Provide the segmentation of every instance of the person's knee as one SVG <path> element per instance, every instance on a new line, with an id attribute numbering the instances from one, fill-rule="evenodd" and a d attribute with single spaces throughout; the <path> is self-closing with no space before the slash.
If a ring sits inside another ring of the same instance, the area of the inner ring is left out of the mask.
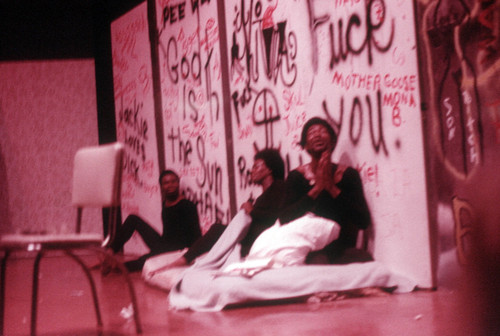
<path id="1" fill-rule="evenodd" d="M 214 234 L 219 236 L 223 233 L 227 226 L 222 224 L 217 223 L 213 223 L 208 232 L 207 233 L 210 231 L 214 233 Z"/>
<path id="2" fill-rule="evenodd" d="M 142 219 L 138 216 L 134 214 L 131 214 L 127 216 L 126 221 L 135 221 L 140 220 Z"/>
<path id="3" fill-rule="evenodd" d="M 316 265 L 328 264 L 330 263 L 328 258 L 326 254 L 320 251 L 316 251 L 314 252 L 310 252 L 307 256 L 305 262 L 307 264 L 318 264 Z"/>
<path id="4" fill-rule="evenodd" d="M 334 263 L 337 264 L 345 264 L 357 262 L 369 262 L 374 260 L 372 256 L 368 251 L 360 249 L 354 248 L 350 248 L 345 250 L 339 258 L 335 259 Z"/>
<path id="5" fill-rule="evenodd" d="M 124 225 L 128 225 L 132 224 L 134 227 L 138 225 L 137 224 L 143 223 L 144 221 L 142 218 L 137 215 L 133 214 L 129 215 L 128 215 L 123 224 Z"/>

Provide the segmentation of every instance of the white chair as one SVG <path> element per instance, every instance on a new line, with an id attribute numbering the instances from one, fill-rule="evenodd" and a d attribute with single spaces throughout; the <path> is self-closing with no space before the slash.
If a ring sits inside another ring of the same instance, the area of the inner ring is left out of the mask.
<path id="1" fill-rule="evenodd" d="M 81 267 L 89 282 L 93 298 L 98 328 L 102 328 L 103 324 L 94 280 L 89 269 L 78 254 L 73 251 L 84 249 L 97 252 L 106 258 L 112 258 L 119 267 L 127 282 L 131 298 L 137 334 L 142 332 L 134 287 L 122 262 L 117 259 L 105 248 L 113 238 L 120 201 L 120 195 L 123 149 L 123 145 L 119 143 L 98 146 L 86 147 L 78 150 L 74 158 L 72 199 L 72 203 L 77 209 L 75 233 L 65 234 L 8 234 L 0 237 L 0 249 L 3 253 L 0 272 L 0 335 L 3 335 L 5 304 L 5 278 L 7 260 L 10 254 L 15 251 L 30 251 L 35 253 L 33 272 L 31 312 L 31 334 L 36 335 L 36 329 L 39 270 L 40 261 L 46 252 L 55 250 L 62 251 Z M 82 210 L 86 207 L 109 209 L 108 227 L 106 237 L 102 234 L 81 233 Z"/>

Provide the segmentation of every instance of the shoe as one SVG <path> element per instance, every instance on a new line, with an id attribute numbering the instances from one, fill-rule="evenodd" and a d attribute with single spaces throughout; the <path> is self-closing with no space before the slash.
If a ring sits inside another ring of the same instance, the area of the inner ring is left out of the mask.
<path id="1" fill-rule="evenodd" d="M 90 267 L 91 270 L 100 270 L 101 274 L 101 275 L 105 276 L 111 273 L 112 272 L 116 273 L 120 273 L 121 271 L 120 266 L 119 268 L 118 262 L 113 256 L 113 252 L 111 252 L 107 251 L 106 254 L 101 255 L 100 257 L 100 261 L 96 264 Z"/>
<path id="2" fill-rule="evenodd" d="M 114 273 L 121 273 L 121 268 L 120 268 L 117 260 L 113 257 L 109 255 L 105 255 L 103 261 L 101 265 L 101 273 L 104 277 L 105 276 L 113 272 Z"/>

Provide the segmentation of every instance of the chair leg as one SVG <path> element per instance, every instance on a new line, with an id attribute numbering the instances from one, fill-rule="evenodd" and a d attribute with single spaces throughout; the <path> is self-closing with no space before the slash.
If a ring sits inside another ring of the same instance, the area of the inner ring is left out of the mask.
<path id="1" fill-rule="evenodd" d="M 90 272 L 88 268 L 82 260 L 72 252 L 68 250 L 64 250 L 65 254 L 70 257 L 77 263 L 78 263 L 84 272 L 87 278 L 90 285 L 91 290 L 93 299 L 95 312 L 96 314 L 97 324 L 100 329 L 103 325 L 98 298 L 95 283 Z"/>
<path id="2" fill-rule="evenodd" d="M 7 259 L 9 255 L 9 251 L 7 250 L 6 250 L 2 259 L 0 267 L 0 322 L 0 335 L 4 335 L 4 323 L 5 303 L 5 291 L 6 267 Z"/>
<path id="3" fill-rule="evenodd" d="M 36 335 L 37 307 L 38 293 L 39 271 L 39 267 L 40 261 L 43 255 L 43 254 L 40 250 L 36 255 L 33 268 L 32 294 L 31 311 L 31 335 L 34 336 Z"/>
<path id="4" fill-rule="evenodd" d="M 134 318 L 136 329 L 136 334 L 142 334 L 142 328 L 140 320 L 139 313 L 136 296 L 135 290 L 128 271 L 122 262 L 113 255 L 115 254 L 102 249 L 98 249 L 105 257 L 109 257 L 116 261 L 115 264 L 118 266 L 126 281 L 129 289 L 129 292 L 132 303 Z"/>

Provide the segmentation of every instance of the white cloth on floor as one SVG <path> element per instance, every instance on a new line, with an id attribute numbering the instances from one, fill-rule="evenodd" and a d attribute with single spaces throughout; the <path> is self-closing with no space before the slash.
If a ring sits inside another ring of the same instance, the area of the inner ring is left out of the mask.
<path id="1" fill-rule="evenodd" d="M 231 264 L 225 267 L 222 271 L 217 273 L 217 275 L 239 275 L 250 277 L 265 269 L 299 265 L 304 263 L 309 252 L 320 250 L 339 237 L 340 228 L 338 224 L 331 220 L 309 213 L 301 217 L 282 226 L 279 220 L 271 227 L 261 233 L 252 246 L 247 257 L 243 261 Z"/>
<path id="2" fill-rule="evenodd" d="M 271 268 L 259 272 L 252 277 L 217 275 L 227 265 L 241 261 L 239 240 L 246 234 L 251 218 L 241 210 L 233 219 L 215 245 L 204 257 L 198 258 L 194 265 L 185 270 L 177 282 L 170 291 L 168 299 L 172 308 L 179 309 L 189 309 L 197 311 L 220 311 L 229 305 L 260 301 L 294 298 L 321 292 L 338 291 L 371 287 L 395 288 L 395 292 L 411 292 L 416 286 L 415 282 L 393 272 L 379 262 L 354 263 L 345 265 L 299 265 L 277 269 Z"/>

